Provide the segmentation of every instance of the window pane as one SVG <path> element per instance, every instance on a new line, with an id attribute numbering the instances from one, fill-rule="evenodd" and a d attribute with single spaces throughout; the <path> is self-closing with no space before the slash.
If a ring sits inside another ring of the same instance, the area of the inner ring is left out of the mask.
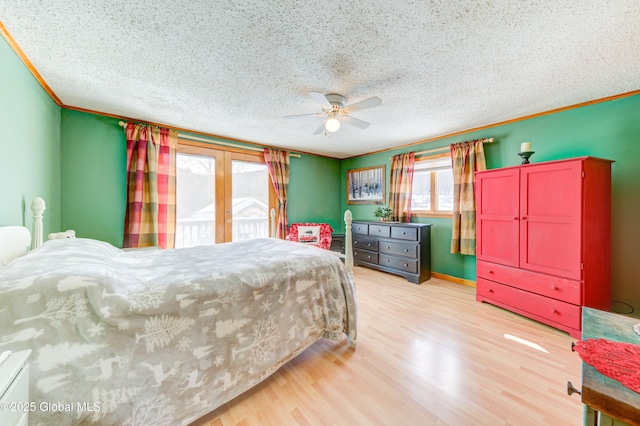
<path id="1" fill-rule="evenodd" d="M 268 206 L 269 186 L 270 182 L 266 165 L 258 163 L 233 160 L 232 165 L 232 214 L 233 218 L 232 241 L 239 241 L 260 238 L 267 238 L 269 222 Z"/>
<path id="2" fill-rule="evenodd" d="M 183 154 L 178 153 L 176 160 L 176 194 L 177 208 L 176 244 L 176 248 L 215 244 L 215 158 Z"/>
<path id="3" fill-rule="evenodd" d="M 411 202 L 412 202 L 411 210 L 431 210 L 431 195 L 430 191 L 431 187 L 431 173 L 427 171 L 416 171 L 414 173 Z"/>
<path id="4" fill-rule="evenodd" d="M 453 211 L 453 179 L 452 170 L 450 169 L 448 170 L 441 170 L 437 171 L 437 211 Z"/>
<path id="5" fill-rule="evenodd" d="M 446 157 L 441 157 L 433 159 L 416 161 L 415 165 L 414 167 L 415 171 L 422 170 L 434 170 L 451 168 L 451 160 L 448 156 Z"/>

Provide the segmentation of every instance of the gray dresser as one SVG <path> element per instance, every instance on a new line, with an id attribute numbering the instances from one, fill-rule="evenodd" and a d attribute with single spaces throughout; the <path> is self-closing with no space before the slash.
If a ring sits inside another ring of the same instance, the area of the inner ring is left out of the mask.
<path id="1" fill-rule="evenodd" d="M 354 265 L 368 267 L 403 276 L 410 282 L 418 284 L 430 279 L 431 275 L 430 256 L 430 224 L 388 222 L 354 221 L 352 223 L 353 250 Z"/>

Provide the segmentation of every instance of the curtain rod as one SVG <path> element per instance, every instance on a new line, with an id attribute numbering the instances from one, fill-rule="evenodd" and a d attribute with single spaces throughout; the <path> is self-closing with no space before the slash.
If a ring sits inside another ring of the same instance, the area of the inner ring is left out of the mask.
<path id="1" fill-rule="evenodd" d="M 195 141 L 204 142 L 232 147 L 242 149 L 260 152 L 263 152 L 263 149 L 254 147 L 246 146 L 219 141 L 211 139 L 188 135 L 182 133 L 178 133 L 178 137 L 184 139 Z M 124 128 L 127 123 L 123 121 L 119 121 L 118 125 Z M 290 153 L 290 156 L 300 158 L 300 154 Z"/>
<path id="2" fill-rule="evenodd" d="M 437 148 L 434 149 L 415 152 L 415 156 L 427 154 L 432 153 L 449 151 L 450 150 L 450 146 L 445 147 Z M 492 143 L 494 142 L 494 138 L 488 138 L 484 139 L 481 139 L 482 143 Z"/>
<path id="3" fill-rule="evenodd" d="M 446 147 L 445 147 L 428 150 L 416 152 L 415 155 L 421 155 L 434 152 L 438 152 L 442 151 L 442 152 L 450 150 L 450 146 Z M 482 143 L 492 143 L 494 142 L 494 138 L 486 138 L 481 140 Z"/>

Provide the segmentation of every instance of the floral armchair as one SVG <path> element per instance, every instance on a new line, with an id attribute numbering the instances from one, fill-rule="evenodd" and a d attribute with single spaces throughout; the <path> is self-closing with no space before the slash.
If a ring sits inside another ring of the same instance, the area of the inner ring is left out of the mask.
<path id="1" fill-rule="evenodd" d="M 329 250 L 331 245 L 331 237 L 333 230 L 329 224 L 323 223 L 295 223 L 290 225 L 288 234 L 285 238 L 286 240 L 299 242 L 319 247 L 323 249 Z"/>

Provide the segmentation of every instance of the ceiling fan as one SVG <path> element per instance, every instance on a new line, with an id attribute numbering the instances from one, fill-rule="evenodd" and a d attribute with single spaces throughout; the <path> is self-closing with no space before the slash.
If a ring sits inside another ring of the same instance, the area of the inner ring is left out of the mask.
<path id="1" fill-rule="evenodd" d="M 294 118 L 310 116 L 314 116 L 325 117 L 325 119 L 318 129 L 313 134 L 321 134 L 323 131 L 332 133 L 337 131 L 340 127 L 341 122 L 349 124 L 362 129 L 369 127 L 370 123 L 364 121 L 350 116 L 350 113 L 378 106 L 382 103 L 381 99 L 377 97 L 373 97 L 345 106 L 345 99 L 342 95 L 336 94 L 329 94 L 325 95 L 319 92 L 312 91 L 308 93 L 313 99 L 321 105 L 323 112 L 306 114 L 292 115 L 285 116 L 284 118 Z"/>

